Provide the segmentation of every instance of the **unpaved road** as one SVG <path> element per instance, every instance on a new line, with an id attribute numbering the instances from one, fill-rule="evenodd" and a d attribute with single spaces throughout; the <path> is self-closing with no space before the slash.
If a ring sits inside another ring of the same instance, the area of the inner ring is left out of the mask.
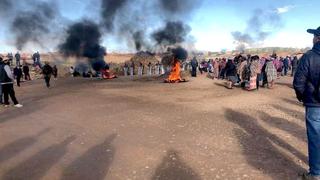
<path id="1" fill-rule="evenodd" d="M 187 83 L 175 84 L 163 84 L 161 80 L 121 78 L 107 81 L 84 79 L 58 79 L 52 89 L 46 89 L 42 80 L 25 83 L 17 91 L 18 99 L 26 106 L 22 109 L 8 108 L 0 108 L 0 179 L 44 179 L 53 180 L 57 179 L 68 180 L 170 180 L 255 179 L 273 179 L 277 180 L 296 179 L 298 173 L 307 169 L 307 152 L 303 106 L 295 101 L 293 90 L 290 87 L 292 79 L 288 77 L 281 80 L 274 90 L 263 89 L 253 92 L 249 92 L 238 89 L 228 90 L 221 86 L 223 82 L 199 77 Z"/>

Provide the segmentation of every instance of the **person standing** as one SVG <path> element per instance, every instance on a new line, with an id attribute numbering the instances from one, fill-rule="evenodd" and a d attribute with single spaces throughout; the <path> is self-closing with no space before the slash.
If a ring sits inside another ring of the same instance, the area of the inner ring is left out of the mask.
<path id="1" fill-rule="evenodd" d="M 53 69 L 49 64 L 49 62 L 45 62 L 45 64 L 42 69 L 42 73 L 45 80 L 45 81 L 47 88 L 50 88 L 50 80 L 53 73 Z"/>
<path id="2" fill-rule="evenodd" d="M 37 50 L 36 55 L 36 63 L 35 61 L 36 65 L 38 65 L 41 69 L 42 64 L 41 66 L 41 61 L 40 57 L 41 59 L 40 54 Z"/>
<path id="3" fill-rule="evenodd" d="M 7 57 L 9 61 L 9 65 L 12 65 L 13 60 L 13 56 L 12 53 L 8 53 L 7 56 Z"/>
<path id="4" fill-rule="evenodd" d="M 229 59 L 227 63 L 226 64 L 225 70 L 227 81 L 227 87 L 228 89 L 232 89 L 234 84 L 237 83 L 238 79 L 237 78 L 237 70 L 235 65 L 232 59 Z"/>
<path id="5" fill-rule="evenodd" d="M 314 46 L 311 50 L 305 53 L 301 59 L 294 77 L 294 81 L 293 84 L 297 98 L 301 102 L 303 102 L 306 110 L 306 124 L 308 141 L 309 161 L 309 173 L 306 173 L 301 176 L 301 180 L 320 180 L 320 120 L 320 81 L 319 77 L 320 71 L 320 27 L 316 29 L 308 29 L 307 32 L 314 35 L 313 42 Z"/>
<path id="6" fill-rule="evenodd" d="M 33 64 L 35 67 L 36 65 L 37 57 L 35 56 L 37 56 L 35 52 L 32 56 Z"/>
<path id="7" fill-rule="evenodd" d="M 0 80 L 2 88 L 4 100 L 4 104 L 6 108 L 7 107 L 10 105 L 9 100 L 9 95 L 13 102 L 15 107 L 20 108 L 24 106 L 20 104 L 19 103 L 15 96 L 14 85 L 13 87 L 14 82 L 14 78 L 9 65 L 9 61 L 7 60 L 5 60 L 1 63 L 0 68 Z M 0 58 L 0 63 L 1 61 L 2 62 L 2 58 Z"/>
<path id="8" fill-rule="evenodd" d="M 125 77 L 128 76 L 128 64 L 126 62 L 124 65 L 123 71 L 124 69 L 124 75 Z"/>
<path id="9" fill-rule="evenodd" d="M 271 59 L 267 59 L 267 60 L 264 67 L 263 66 L 264 77 L 263 75 L 264 79 L 262 88 L 263 86 L 264 88 L 266 83 L 268 85 L 266 86 L 270 89 L 272 89 L 274 85 L 274 83 L 277 78 L 277 71 L 275 66 L 273 62 L 274 60 L 274 58 L 269 58 Z"/>
<path id="10" fill-rule="evenodd" d="M 58 74 L 58 69 L 56 65 L 54 65 L 52 69 L 53 70 L 52 73 L 53 77 L 54 75 L 54 80 L 57 80 Z"/>
<path id="11" fill-rule="evenodd" d="M 159 75 L 160 73 L 160 65 L 158 61 L 155 65 L 155 75 Z"/>
<path id="12" fill-rule="evenodd" d="M 298 60 L 297 56 L 295 56 L 292 61 L 292 69 L 291 76 L 294 76 L 296 72 L 298 65 Z"/>
<path id="13" fill-rule="evenodd" d="M 195 56 L 191 61 L 191 66 L 192 68 L 191 73 L 192 77 L 196 77 L 197 76 L 197 72 L 198 62 Z"/>
<path id="14" fill-rule="evenodd" d="M 139 63 L 138 72 L 138 76 L 142 76 L 143 74 L 143 66 L 142 62 Z"/>
<path id="15" fill-rule="evenodd" d="M 23 71 L 24 77 L 26 81 L 30 81 L 31 79 L 30 74 L 30 70 L 28 65 L 26 64 L 24 64 L 22 69 Z"/>
<path id="16" fill-rule="evenodd" d="M 148 66 L 148 73 L 147 71 L 149 77 L 150 76 L 152 75 L 152 65 L 150 61 L 147 66 Z"/>
<path id="17" fill-rule="evenodd" d="M 20 83 L 23 75 L 22 71 L 21 66 L 18 66 L 14 68 L 14 75 L 16 79 L 17 85 L 19 87 L 20 87 Z"/>
<path id="18" fill-rule="evenodd" d="M 130 69 L 130 76 L 133 77 L 134 75 L 135 65 L 133 60 L 131 60 Z"/>
<path id="19" fill-rule="evenodd" d="M 18 51 L 15 55 L 16 62 L 16 66 L 19 66 L 20 64 L 20 62 L 21 56 L 19 52 Z"/>
<path id="20" fill-rule="evenodd" d="M 284 76 L 287 76 L 289 68 L 289 64 L 290 60 L 288 55 L 285 59 L 284 57 L 283 64 L 284 72 Z"/>

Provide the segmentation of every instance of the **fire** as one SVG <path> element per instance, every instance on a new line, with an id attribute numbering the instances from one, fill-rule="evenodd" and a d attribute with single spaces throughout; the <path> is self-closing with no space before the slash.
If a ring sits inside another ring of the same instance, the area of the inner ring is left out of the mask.
<path id="1" fill-rule="evenodd" d="M 180 75 L 181 67 L 180 69 L 180 64 L 179 60 L 175 60 L 169 76 L 167 80 L 166 81 L 166 82 L 173 83 L 182 82 L 183 80 Z"/>
<path id="2" fill-rule="evenodd" d="M 109 69 L 106 69 L 102 71 L 102 75 L 103 79 L 113 79 L 118 77 L 112 73 L 111 73 Z"/>

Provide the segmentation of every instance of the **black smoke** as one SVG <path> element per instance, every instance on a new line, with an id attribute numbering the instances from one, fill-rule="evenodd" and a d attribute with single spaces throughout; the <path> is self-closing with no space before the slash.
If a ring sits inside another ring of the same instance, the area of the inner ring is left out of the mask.
<path id="1" fill-rule="evenodd" d="M 10 29 L 15 35 L 15 43 L 16 47 L 20 50 L 29 42 L 35 42 L 41 44 L 44 36 L 50 32 L 51 22 L 56 18 L 58 14 L 57 9 L 53 3 L 46 2 L 42 2 L 35 5 L 33 10 L 21 12 L 17 14 L 12 23 Z"/>
<path id="2" fill-rule="evenodd" d="M 135 45 L 135 49 L 139 51 L 140 51 L 142 47 L 144 44 L 144 35 L 142 31 L 135 31 L 137 32 L 133 33 L 133 37 Z"/>
<path id="3" fill-rule="evenodd" d="M 5 12 L 11 9 L 12 7 L 12 1 L 8 0 L 0 0 L 0 12 L 1 10 L 0 14 L 1 12 Z"/>
<path id="4" fill-rule="evenodd" d="M 180 60 L 180 61 L 184 61 L 188 58 L 188 54 L 187 50 L 181 47 L 176 47 L 178 48 L 174 48 L 170 51 L 173 53 L 174 58 Z"/>
<path id="5" fill-rule="evenodd" d="M 164 28 L 157 31 L 152 34 L 153 39 L 157 42 L 158 45 L 162 45 L 166 46 L 173 45 L 184 42 L 186 39 L 191 30 L 190 26 L 187 25 L 180 21 L 175 21 L 177 22 L 167 22 Z"/>
<path id="6" fill-rule="evenodd" d="M 107 31 L 112 31 L 114 28 L 114 23 L 116 16 L 119 12 L 121 8 L 125 6 L 125 5 L 128 0 L 102 0 L 101 3 L 101 10 L 102 22 Z"/>
<path id="7" fill-rule="evenodd" d="M 162 46 L 171 45 L 184 42 L 186 41 L 187 34 L 192 30 L 187 24 L 189 18 L 193 11 L 201 5 L 202 0 L 198 1 L 188 0 L 155 0 L 151 1 L 139 0 L 101 0 L 101 23 L 103 26 L 105 31 L 119 38 L 119 41 L 126 41 L 129 47 L 133 47 L 138 51 L 142 50 L 153 51 L 154 46 Z M 162 29 L 156 28 L 160 26 Z"/>
<path id="8" fill-rule="evenodd" d="M 247 23 L 247 26 L 244 32 L 236 31 L 231 33 L 234 39 L 234 43 L 237 45 L 236 49 L 242 51 L 248 47 L 252 47 L 257 46 L 262 43 L 274 32 L 279 29 L 283 26 L 280 15 L 275 9 L 270 9 L 264 10 L 260 9 L 256 9 L 255 11 L 254 9 L 252 16 Z"/>
<path id="9" fill-rule="evenodd" d="M 97 24 L 92 21 L 88 20 L 84 20 L 73 24 L 67 29 L 65 39 L 63 43 L 59 47 L 60 52 L 67 56 L 84 57 L 88 58 L 94 70 L 98 71 L 102 69 L 106 66 L 104 59 L 106 52 L 105 48 L 100 45 L 102 38 L 102 34 L 100 28 Z"/>
<path id="10" fill-rule="evenodd" d="M 192 0 L 159 0 L 160 6 L 163 13 L 163 14 L 171 19 L 173 18 L 177 18 L 179 20 L 185 19 L 190 17 L 189 16 L 193 13 L 193 11 L 201 5 L 202 1 L 200 0 L 196 1 Z"/>

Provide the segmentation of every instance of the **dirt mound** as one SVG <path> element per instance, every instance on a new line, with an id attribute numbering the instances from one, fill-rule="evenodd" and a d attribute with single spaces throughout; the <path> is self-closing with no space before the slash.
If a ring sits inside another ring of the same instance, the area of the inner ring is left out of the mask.
<path id="1" fill-rule="evenodd" d="M 147 65 L 151 62 L 153 64 L 154 64 L 159 61 L 156 56 L 156 55 L 150 52 L 146 51 L 141 51 L 137 53 L 129 60 L 132 61 L 133 61 L 136 66 L 138 66 L 140 62 L 144 65 L 146 66 Z"/>

